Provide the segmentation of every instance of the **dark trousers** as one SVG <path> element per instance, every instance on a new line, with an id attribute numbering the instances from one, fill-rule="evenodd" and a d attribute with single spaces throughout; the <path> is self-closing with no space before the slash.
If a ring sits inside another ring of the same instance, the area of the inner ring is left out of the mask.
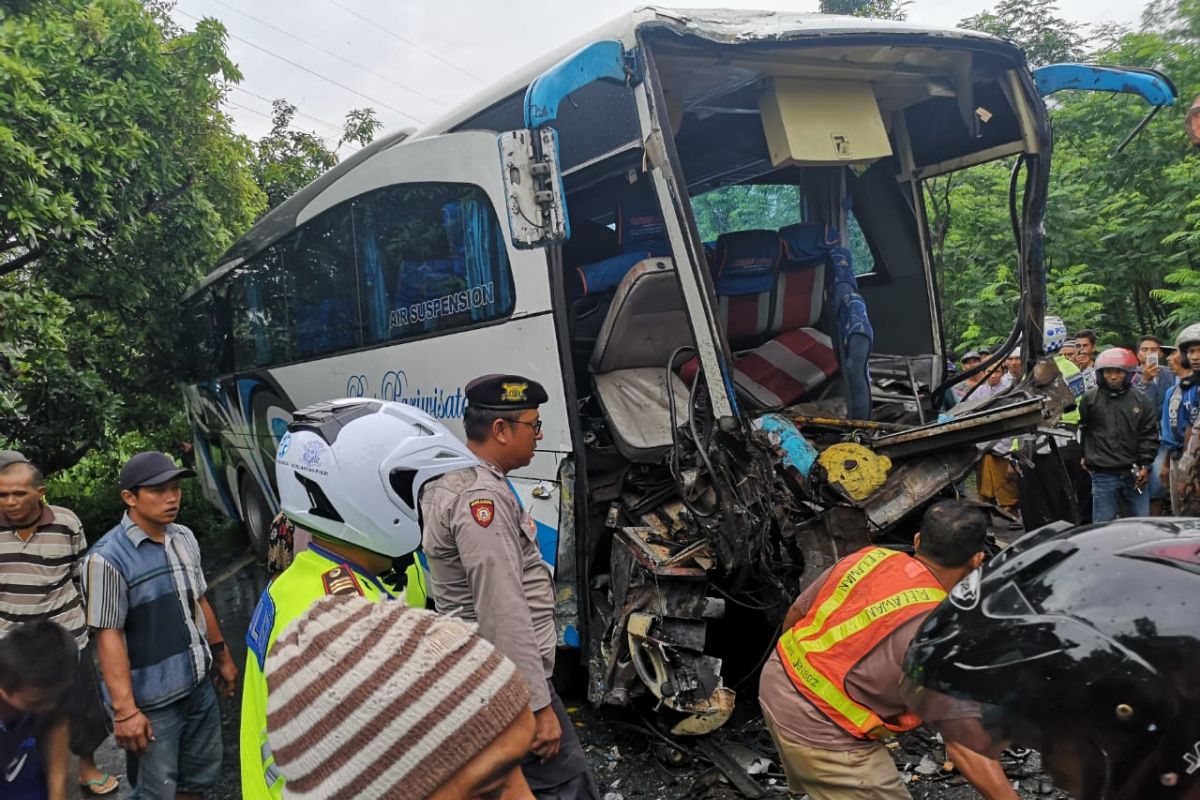
<path id="1" fill-rule="evenodd" d="M 1081 465 L 1082 447 L 1074 442 L 1065 442 L 1050 452 L 1033 456 L 1033 468 L 1022 468 L 1018 481 L 1019 506 L 1025 530 L 1032 530 L 1055 521 L 1063 520 L 1078 524 L 1085 524 L 1091 520 L 1091 480 Z"/>
<path id="2" fill-rule="evenodd" d="M 79 663 L 75 682 L 68 696 L 69 724 L 69 750 L 77 756 L 90 758 L 108 735 L 110 731 L 110 719 L 100 695 L 97 670 L 93 659 L 94 643 L 90 643 L 80 653 Z"/>
<path id="3" fill-rule="evenodd" d="M 599 792 L 574 727 L 559 696 L 550 683 L 551 703 L 562 730 L 559 753 L 548 762 L 543 763 L 535 756 L 530 756 L 520 767 L 533 794 L 540 800 L 600 800 Z"/>

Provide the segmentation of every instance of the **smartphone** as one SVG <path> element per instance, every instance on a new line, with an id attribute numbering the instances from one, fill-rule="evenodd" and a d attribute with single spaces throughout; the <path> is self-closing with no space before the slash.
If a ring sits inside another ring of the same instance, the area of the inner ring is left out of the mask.
<path id="1" fill-rule="evenodd" d="M 1147 356 L 1147 366 L 1157 367 L 1159 364 L 1159 357 L 1157 353 L 1152 353 Z"/>

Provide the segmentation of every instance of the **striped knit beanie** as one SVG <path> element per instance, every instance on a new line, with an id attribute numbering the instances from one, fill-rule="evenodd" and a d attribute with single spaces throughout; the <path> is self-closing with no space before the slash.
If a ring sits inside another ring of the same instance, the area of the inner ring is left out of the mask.
<path id="1" fill-rule="evenodd" d="M 284 777 L 286 798 L 379 797 L 426 798 L 500 735 L 527 707 L 532 694 L 510 659 L 460 621 L 393 602 L 373 603 L 361 597 L 328 596 L 315 603 L 304 615 L 291 623 L 273 646 L 266 660 L 268 738 L 276 765 Z"/>

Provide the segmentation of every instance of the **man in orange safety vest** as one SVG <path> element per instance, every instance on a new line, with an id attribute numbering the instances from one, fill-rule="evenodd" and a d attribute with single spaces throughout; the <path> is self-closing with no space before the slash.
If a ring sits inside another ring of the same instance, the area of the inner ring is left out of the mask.
<path id="1" fill-rule="evenodd" d="M 914 556 L 881 547 L 868 547 L 843 558 L 803 592 L 787 612 L 778 646 L 764 667 L 760 680 L 760 701 L 768 727 L 778 749 L 791 791 L 818 800 L 909 800 L 910 796 L 882 740 L 916 727 L 921 722 L 905 705 L 900 693 L 903 657 L 922 621 L 955 586 L 979 567 L 983 560 L 987 522 L 981 511 L 955 501 L 940 501 L 927 509 L 914 540 Z M 947 742 L 947 756 L 988 800 L 1018 799 L 998 762 Z M 969 581 L 958 591 L 968 591 Z"/>

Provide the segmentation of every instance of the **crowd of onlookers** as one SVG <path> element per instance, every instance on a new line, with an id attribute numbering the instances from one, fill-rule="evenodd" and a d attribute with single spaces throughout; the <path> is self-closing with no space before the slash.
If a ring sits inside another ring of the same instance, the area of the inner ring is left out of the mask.
<path id="1" fill-rule="evenodd" d="M 193 475 L 160 452 L 141 453 L 128 460 L 120 473 L 120 493 L 127 512 L 89 551 L 80 520 L 71 510 L 44 502 L 47 484 L 40 469 L 15 450 L 0 451 L 0 638 L 0 763 L 5 769 L 0 798 L 66 798 L 72 752 L 79 758 L 76 780 L 82 792 L 97 795 L 113 794 L 121 780 L 97 767 L 94 753 L 111 731 L 129 755 L 129 773 L 140 777 L 142 795 L 159 796 L 153 786 L 171 782 L 173 797 L 199 797 L 221 772 L 220 722 L 213 676 L 223 693 L 233 694 L 238 674 L 208 600 L 198 543 L 189 529 L 175 522 L 181 503 L 181 478 Z M 190 766 L 177 784 L 173 776 L 182 760 Z"/>
<path id="2" fill-rule="evenodd" d="M 424 797 L 460 782 L 497 791 L 452 792 L 444 797 L 598 797 L 596 785 L 565 710 L 550 681 L 557 639 L 553 578 L 537 547 L 537 524 L 505 476 L 530 462 L 542 432 L 538 406 L 547 400 L 543 387 L 519 376 L 489 374 L 467 385 L 466 446 L 403 404 L 339 400 L 298 411 L 275 461 L 284 516 L 297 535 L 250 623 L 241 720 L 242 787 L 248 797 L 310 796 L 353 790 L 364 778 Z M 178 521 L 183 478 L 195 475 L 161 452 L 138 453 L 123 466 L 118 484 L 126 512 L 89 550 L 77 515 L 47 502 L 42 471 L 17 451 L 0 450 L 0 571 L 0 798 L 64 798 L 72 781 L 88 794 L 117 792 L 121 780 L 97 767 L 95 752 L 110 732 L 128 755 L 127 774 L 136 797 L 199 798 L 221 778 L 222 747 L 218 692 L 232 697 L 240 678 L 210 602 L 197 539 Z M 1186 327 L 1172 346 L 1149 334 L 1130 347 L 1098 348 L 1090 330 L 1068 337 L 1061 321 L 1047 317 L 1044 346 L 1073 395 L 1055 429 L 991 442 L 978 470 L 978 492 L 1020 529 L 1060 519 L 1082 522 L 1165 513 L 1197 515 L 1197 379 L 1190 364 L 1200 361 L 1200 324 Z M 1020 348 L 1001 356 L 985 349 L 964 353 L 952 404 L 983 401 L 1024 383 L 1027 363 Z M 433 598 L 439 610 L 477 625 L 479 634 L 441 617 L 372 606 L 401 596 L 417 609 Z M 424 475 L 412 498 L 377 479 L 383 469 L 390 477 Z M 421 545 L 429 575 L 410 559 L 407 574 L 394 561 Z M 384 738 L 393 757 L 351 743 Z M 426 464 L 430 435 L 438 437 L 439 457 Z M 322 597 L 345 594 L 360 601 L 315 603 Z M 429 747 L 430 736 L 467 745 Z"/>
<path id="3" fill-rule="evenodd" d="M 1083 329 L 1068 337 L 1059 319 L 1047 317 L 1044 349 L 1051 355 L 1077 402 L 1060 417 L 1057 436 L 1043 434 L 1004 438 L 992 444 L 982 460 L 976 477 L 979 497 L 995 504 L 1011 519 L 1014 528 L 1029 528 L 1048 520 L 1064 518 L 1079 522 L 1111 520 L 1119 516 L 1187 515 L 1199 513 L 1194 471 L 1200 440 L 1193 432 L 1198 422 L 1197 379 L 1190 364 L 1200 361 L 1200 325 L 1185 326 L 1171 346 L 1155 335 L 1143 335 L 1134 343 L 1098 349 L 1095 332 Z M 1019 346 L 989 369 L 975 371 L 953 387 L 953 402 L 979 401 L 1003 392 L 1021 379 L 1025 360 Z M 994 353 L 987 347 L 965 351 L 955 369 L 970 374 Z M 1046 486 L 1061 490 L 1065 483 L 1050 476 L 1068 479 L 1075 490 L 1056 500 Z"/>

